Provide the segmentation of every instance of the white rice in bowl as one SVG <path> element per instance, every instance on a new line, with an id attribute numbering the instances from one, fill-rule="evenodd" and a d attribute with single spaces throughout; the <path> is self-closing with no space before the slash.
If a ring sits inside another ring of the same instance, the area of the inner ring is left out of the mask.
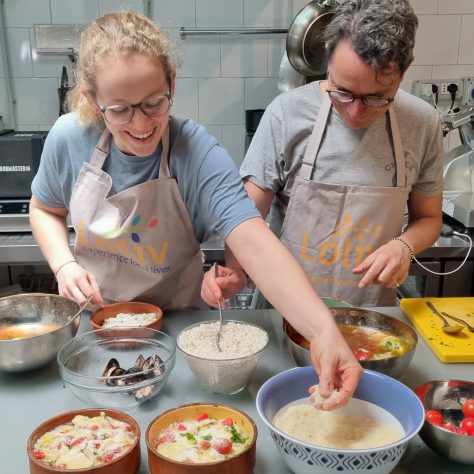
<path id="1" fill-rule="evenodd" d="M 259 361 L 262 352 L 268 343 L 268 335 L 264 330 L 252 324 L 231 321 L 223 324 L 219 344 L 221 352 L 217 346 L 216 337 L 219 327 L 219 322 L 203 323 L 191 326 L 180 333 L 177 340 L 177 346 L 183 353 L 194 375 L 203 389 L 209 392 L 216 393 L 230 394 L 239 392 L 245 387 L 251 374 Z"/>
<path id="2" fill-rule="evenodd" d="M 129 326 L 133 327 L 138 326 L 138 327 L 145 326 L 157 320 L 157 315 L 154 313 L 120 313 L 116 315 L 117 316 L 106 318 L 102 325 L 103 328 L 120 327 Z"/>

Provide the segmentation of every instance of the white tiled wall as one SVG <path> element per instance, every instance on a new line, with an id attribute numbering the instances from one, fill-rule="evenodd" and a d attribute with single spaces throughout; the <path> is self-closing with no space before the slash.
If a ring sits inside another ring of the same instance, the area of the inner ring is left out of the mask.
<path id="1" fill-rule="evenodd" d="M 284 48 L 284 35 L 247 36 L 189 36 L 181 40 L 179 34 L 180 27 L 193 28 L 253 28 L 287 28 L 292 19 L 309 0 L 150 0 L 150 16 L 174 37 L 181 51 L 182 64 L 178 73 L 177 90 L 173 111 L 178 115 L 188 116 L 205 125 L 227 148 L 238 164 L 244 155 L 245 109 L 264 108 L 279 93 L 277 88 L 279 67 Z M 7 69 L 11 80 L 17 129 L 50 129 L 59 111 L 57 90 L 63 64 L 67 66 L 72 78 L 71 64 L 68 57 L 38 55 L 35 51 L 33 24 L 86 23 L 101 14 L 125 8 L 143 13 L 147 2 L 142 0 L 3 0 L 3 9 L 8 69 L 0 56 L 0 112 L 7 127 L 11 123 L 7 95 Z M 410 90 L 412 81 L 416 79 L 461 77 L 474 74 L 474 0 L 411 0 L 420 20 L 414 63 L 408 71 L 402 84 L 403 88 Z"/>

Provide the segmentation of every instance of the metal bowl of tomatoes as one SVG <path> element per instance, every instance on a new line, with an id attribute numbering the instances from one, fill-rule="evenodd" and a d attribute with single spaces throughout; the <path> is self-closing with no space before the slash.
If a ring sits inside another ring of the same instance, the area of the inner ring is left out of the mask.
<path id="1" fill-rule="evenodd" d="M 425 409 L 425 422 L 419 433 L 423 441 L 435 452 L 454 461 L 466 464 L 474 464 L 474 382 L 458 380 L 437 380 L 427 382 L 417 387 L 414 391 L 420 399 Z"/>
<path id="2" fill-rule="evenodd" d="M 373 370 L 398 379 L 407 368 L 413 357 L 419 339 L 414 329 L 409 325 L 400 320 L 382 313 L 366 309 L 350 307 L 337 307 L 329 309 L 345 339 L 363 368 Z M 284 321 L 284 329 L 289 350 L 295 363 L 300 367 L 312 364 L 309 349 L 309 342 L 294 329 L 288 322 Z"/>

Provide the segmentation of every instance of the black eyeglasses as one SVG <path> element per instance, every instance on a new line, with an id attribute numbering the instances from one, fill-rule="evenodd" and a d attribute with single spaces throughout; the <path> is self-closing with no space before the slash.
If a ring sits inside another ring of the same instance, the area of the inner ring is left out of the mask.
<path id="1" fill-rule="evenodd" d="M 107 106 L 102 106 L 96 103 L 97 106 L 102 113 L 106 121 L 110 124 L 117 125 L 129 122 L 132 118 L 137 108 L 139 108 L 147 117 L 154 117 L 162 115 L 168 112 L 172 104 L 172 99 L 170 93 L 165 94 L 149 98 L 138 104 L 122 104 Z"/>
<path id="2" fill-rule="evenodd" d="M 331 98 L 338 102 L 343 103 L 350 103 L 359 98 L 366 106 L 376 108 L 381 108 L 386 106 L 393 102 L 394 98 L 389 98 L 374 96 L 361 96 L 350 93 L 345 91 L 341 91 L 337 89 L 325 89 Z"/>

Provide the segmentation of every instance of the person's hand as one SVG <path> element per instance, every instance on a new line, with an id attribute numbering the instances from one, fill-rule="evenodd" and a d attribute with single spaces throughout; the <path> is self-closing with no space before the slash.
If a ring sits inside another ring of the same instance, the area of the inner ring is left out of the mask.
<path id="1" fill-rule="evenodd" d="M 218 307 L 218 302 L 229 298 L 233 296 L 241 290 L 247 285 L 247 279 L 243 270 L 239 269 L 218 266 L 218 276 L 216 279 L 214 267 L 205 273 L 201 288 L 201 298 L 208 304 L 213 307 Z"/>
<path id="2" fill-rule="evenodd" d="M 411 254 L 407 247 L 401 242 L 397 240 L 393 240 L 380 247 L 371 254 L 360 264 L 351 271 L 355 274 L 359 274 L 366 273 L 357 286 L 363 289 L 371 284 L 376 284 L 383 285 L 388 288 L 394 288 L 402 284 L 408 275 L 411 259 Z"/>
<path id="3" fill-rule="evenodd" d="M 76 262 L 72 262 L 62 267 L 56 274 L 56 278 L 58 282 L 58 286 L 59 294 L 74 300 L 80 305 L 85 304 L 88 298 L 92 297 L 89 303 L 104 306 L 104 302 L 97 282 L 95 277 Z"/>
<path id="4" fill-rule="evenodd" d="M 315 368 L 319 376 L 319 393 L 323 399 L 328 399 L 323 404 L 317 403 L 325 410 L 332 410 L 346 405 L 352 396 L 363 373 L 363 370 L 347 344 L 344 338 L 336 326 L 332 325 L 324 331 L 318 334 L 311 340 L 310 347 L 311 357 Z M 334 396 L 334 390 L 337 390 L 337 396 Z M 310 393 L 315 390 L 312 386 Z"/>

